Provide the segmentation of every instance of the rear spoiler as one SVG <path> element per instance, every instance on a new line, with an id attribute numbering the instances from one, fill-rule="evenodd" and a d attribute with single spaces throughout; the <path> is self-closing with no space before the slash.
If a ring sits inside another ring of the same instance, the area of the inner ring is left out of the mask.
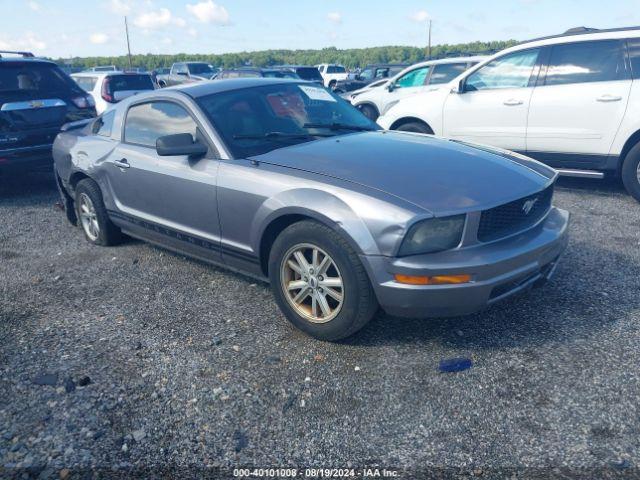
<path id="1" fill-rule="evenodd" d="M 94 119 L 96 118 L 92 118 L 88 119 L 82 120 L 66 123 L 61 128 L 61 132 L 65 132 L 80 129 L 91 123 L 96 120 Z"/>

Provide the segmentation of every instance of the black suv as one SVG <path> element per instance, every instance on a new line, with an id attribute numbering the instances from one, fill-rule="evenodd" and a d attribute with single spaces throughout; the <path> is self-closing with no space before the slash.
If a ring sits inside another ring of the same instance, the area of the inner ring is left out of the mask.
<path id="1" fill-rule="evenodd" d="M 0 51 L 0 169 L 15 166 L 32 166 L 52 164 L 52 144 L 62 125 L 66 123 L 96 117 L 95 104 L 92 97 L 85 92 L 53 62 L 36 58 L 31 53 Z"/>
<path id="2" fill-rule="evenodd" d="M 384 78 L 392 77 L 410 65 L 408 64 L 371 64 L 373 65 L 368 65 L 357 74 L 354 79 L 349 79 L 336 82 L 336 83 L 333 89 L 338 94 L 350 92 L 364 87 L 376 81 L 386 79 Z"/>

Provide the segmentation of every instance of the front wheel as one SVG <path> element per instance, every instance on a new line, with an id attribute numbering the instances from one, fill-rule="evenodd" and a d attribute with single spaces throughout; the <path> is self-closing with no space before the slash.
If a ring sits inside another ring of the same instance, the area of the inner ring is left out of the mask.
<path id="1" fill-rule="evenodd" d="M 409 122 L 401 125 L 394 130 L 409 132 L 419 133 L 433 135 L 433 132 L 429 126 L 421 122 Z"/>
<path id="2" fill-rule="evenodd" d="M 273 293 L 280 308 L 291 323 L 313 337 L 321 340 L 334 341 L 351 336 L 363 327 L 377 311 L 378 305 L 368 277 L 360 260 L 349 244 L 336 232 L 325 226 L 313 221 L 304 221 L 292 225 L 283 231 L 273 244 L 269 260 L 269 274 Z"/>
<path id="3" fill-rule="evenodd" d="M 640 202 L 640 143 L 638 143 L 628 152 L 623 164 L 621 174 L 624 185 L 628 193 Z"/>
<path id="4" fill-rule="evenodd" d="M 370 105 L 362 105 L 358 107 L 358 108 L 362 114 L 363 114 L 369 119 L 375 122 L 379 116 L 377 111 L 376 108 Z"/>

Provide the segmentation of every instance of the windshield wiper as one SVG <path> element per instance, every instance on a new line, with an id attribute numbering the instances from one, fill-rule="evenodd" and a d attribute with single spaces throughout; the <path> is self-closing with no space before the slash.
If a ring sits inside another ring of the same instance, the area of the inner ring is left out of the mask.
<path id="1" fill-rule="evenodd" d="M 374 131 L 375 129 L 370 127 L 355 125 L 337 123 L 307 123 L 303 125 L 303 128 L 323 128 L 335 131 L 336 130 L 341 130 L 364 131 Z"/>
<path id="2" fill-rule="evenodd" d="M 321 136 L 327 136 L 321 134 L 299 133 L 291 133 L 279 132 L 275 131 L 273 132 L 250 134 L 234 135 L 233 138 L 237 140 L 248 139 L 298 139 L 311 138 Z"/>

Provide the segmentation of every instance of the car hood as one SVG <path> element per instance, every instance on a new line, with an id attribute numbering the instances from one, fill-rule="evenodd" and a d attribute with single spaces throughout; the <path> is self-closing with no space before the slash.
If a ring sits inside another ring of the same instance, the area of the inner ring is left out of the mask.
<path id="1" fill-rule="evenodd" d="M 444 215 L 490 208 L 535 193 L 551 183 L 557 174 L 554 170 L 536 161 L 524 156 L 483 146 L 475 146 L 425 135 L 400 132 L 376 131 L 352 134 L 324 139 L 279 149 L 254 157 L 257 161 L 313 173 L 359 184 L 395 196 L 438 215 Z"/>

